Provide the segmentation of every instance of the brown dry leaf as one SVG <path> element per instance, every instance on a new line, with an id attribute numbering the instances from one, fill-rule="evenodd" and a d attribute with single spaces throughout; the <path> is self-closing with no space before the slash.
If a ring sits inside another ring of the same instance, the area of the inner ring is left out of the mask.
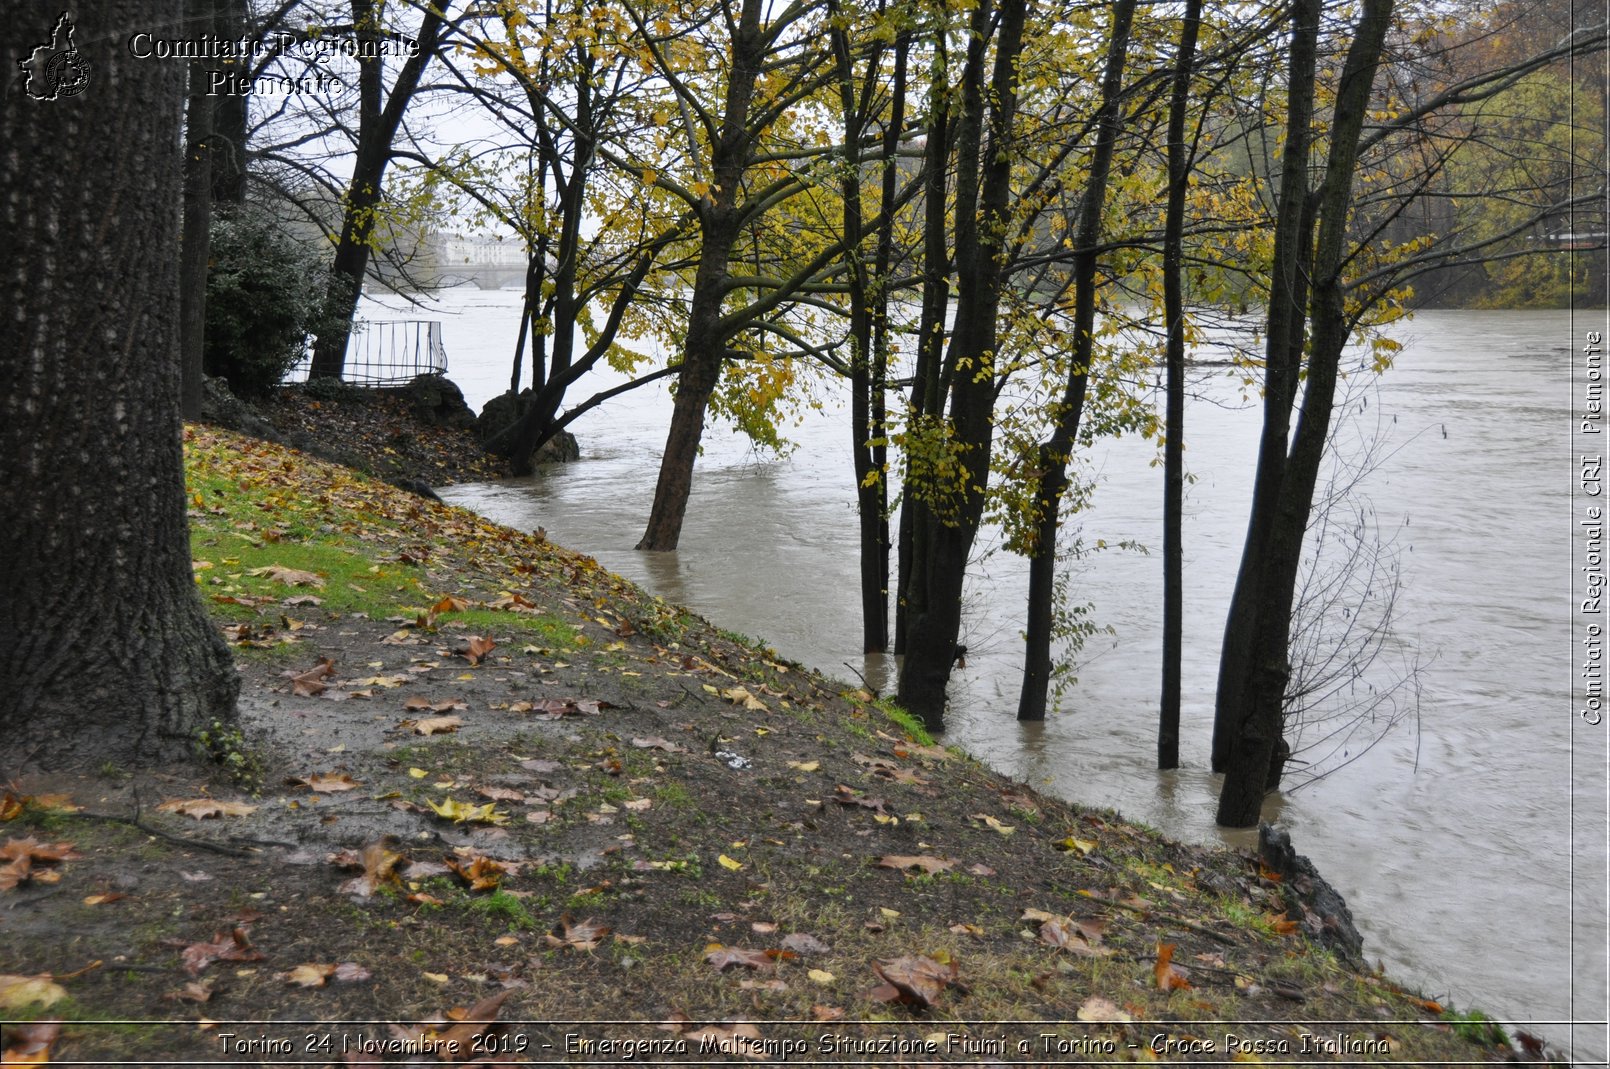
<path id="1" fill-rule="evenodd" d="M 332 977 L 336 982 L 346 983 L 367 981 L 372 978 L 371 972 L 366 968 L 354 962 L 342 962 L 335 965 Z"/>
<path id="2" fill-rule="evenodd" d="M 170 992 L 163 996 L 163 1000 L 199 1003 L 209 1002 L 213 995 L 213 980 L 209 979 L 205 981 L 191 981 L 176 991 Z"/>
<path id="3" fill-rule="evenodd" d="M 878 867 L 886 867 L 903 871 L 919 870 L 923 873 L 930 874 L 947 871 L 956 865 L 955 861 L 927 855 L 912 856 L 908 855 L 887 855 L 878 859 Z"/>
<path id="4" fill-rule="evenodd" d="M 1070 921 L 1066 918 L 1054 918 L 1045 921 L 1040 925 L 1039 934 L 1042 940 L 1051 945 L 1077 955 L 1093 957 L 1108 957 L 1114 954 L 1114 950 L 1100 944 L 1101 927 L 1091 922 Z"/>
<path id="5" fill-rule="evenodd" d="M 15 860 L 26 858 L 36 861 L 51 863 L 81 859 L 83 855 L 76 853 L 71 842 L 44 843 L 30 836 L 25 838 L 12 838 L 0 847 L 0 858 Z"/>
<path id="6" fill-rule="evenodd" d="M 0 1063 L 7 1066 L 48 1064 L 52 1048 L 61 1031 L 62 1021 L 58 1019 L 49 1019 L 28 1023 L 8 1024 L 5 1030 L 4 1047 L 0 1049 Z"/>
<path id="7" fill-rule="evenodd" d="M 362 874 L 341 884 L 338 888 L 339 893 L 370 897 L 383 885 L 397 883 L 399 879 L 395 871 L 396 865 L 403 859 L 401 854 L 391 851 L 381 841 L 367 845 L 361 852 L 345 851 L 331 857 L 331 861 L 345 868 L 362 868 Z"/>
<path id="8" fill-rule="evenodd" d="M 1165 991 L 1180 989 L 1190 989 L 1191 985 L 1181 969 L 1171 964 L 1172 957 L 1176 946 L 1170 943 L 1158 943 L 1156 949 L 1156 960 L 1154 966 L 1154 975 L 1158 989 Z"/>
<path id="9" fill-rule="evenodd" d="M 877 813 L 887 813 L 887 801 L 880 797 L 867 797 L 859 795 L 851 788 L 845 785 L 838 785 L 835 789 L 834 801 L 839 804 L 849 806 L 855 806 L 872 810 Z"/>
<path id="10" fill-rule="evenodd" d="M 739 986 L 741 990 L 756 990 L 774 992 L 785 992 L 788 988 L 786 982 L 778 979 L 756 980 L 747 979 L 740 981 Z"/>
<path id="11" fill-rule="evenodd" d="M 335 793 L 353 790 L 363 785 L 346 773 L 316 773 L 305 777 L 293 777 L 286 780 L 287 784 L 307 786 L 314 792 L 323 793 Z"/>
<path id="12" fill-rule="evenodd" d="M 450 857 L 446 859 L 446 865 L 466 883 L 471 891 L 496 890 L 507 870 L 504 866 L 489 858 L 478 855 L 466 860 Z"/>
<path id="13" fill-rule="evenodd" d="M 818 1004 L 812 1004 L 812 1016 L 815 1021 L 822 1022 L 835 1021 L 843 1018 L 846 1011 L 841 1007 Z"/>
<path id="14" fill-rule="evenodd" d="M 410 729 L 416 734 L 423 736 L 428 736 L 440 733 L 454 733 L 464 723 L 463 719 L 457 716 L 445 716 L 415 720 L 405 720 L 398 725 L 399 729 Z"/>
<path id="15" fill-rule="evenodd" d="M 821 954 L 830 952 L 830 947 L 815 936 L 805 933 L 793 933 L 783 938 L 780 945 L 783 950 L 799 954 Z"/>
<path id="16" fill-rule="evenodd" d="M 544 938 L 548 946 L 564 949 L 593 950 L 612 929 L 591 919 L 581 922 L 575 922 L 568 913 L 562 916 L 559 922 Z"/>
<path id="17" fill-rule="evenodd" d="M 478 666 L 491 651 L 496 648 L 496 643 L 492 638 L 483 636 L 470 636 L 465 647 L 453 650 L 455 654 L 463 657 L 473 666 Z"/>
<path id="18" fill-rule="evenodd" d="M 0 799 L 0 822 L 11 821 L 21 815 L 26 805 L 31 799 L 26 797 L 20 797 L 8 789 Z"/>
<path id="19" fill-rule="evenodd" d="M 874 961 L 871 966 L 874 972 L 884 983 L 870 991 L 868 995 L 878 1001 L 896 1001 L 921 1008 L 933 1005 L 948 986 L 962 987 L 957 978 L 959 969 L 955 962 L 943 963 L 925 956 L 913 955 L 887 961 Z"/>
<path id="20" fill-rule="evenodd" d="M 706 949 L 705 960 L 715 967 L 718 972 L 723 972 L 732 967 L 740 967 L 759 970 L 772 968 L 775 963 L 774 955 L 766 951 L 723 946 L 719 944 L 713 944 Z"/>
<path id="21" fill-rule="evenodd" d="M 163 803 L 156 808 L 160 811 L 189 816 L 197 820 L 224 817 L 242 817 L 250 815 L 258 807 L 238 802 L 228 802 L 205 798 L 186 800 L 174 800 Z"/>
<path id="22" fill-rule="evenodd" d="M 257 577 L 265 577 L 292 586 L 311 586 L 321 588 L 325 585 L 325 580 L 315 573 L 289 568 L 277 564 L 249 570 L 247 574 Z"/>
<path id="23" fill-rule="evenodd" d="M 634 747 L 644 749 L 657 749 L 671 753 L 688 753 L 687 749 L 675 743 L 658 736 L 643 738 L 632 738 L 631 743 Z"/>
<path id="24" fill-rule="evenodd" d="M 333 659 L 326 656 L 315 668 L 299 674 L 287 672 L 292 681 L 292 692 L 294 696 L 313 697 L 323 694 L 328 688 L 324 680 L 334 676 Z"/>
<path id="25" fill-rule="evenodd" d="M 304 963 L 295 967 L 287 973 L 281 974 L 287 984 L 308 988 L 323 988 L 337 967 L 333 964 Z"/>
<path id="26" fill-rule="evenodd" d="M 475 792 L 483 797 L 493 801 L 519 802 L 524 801 L 526 797 L 525 793 L 517 789 L 501 787 L 478 787 Z"/>
<path id="27" fill-rule="evenodd" d="M 468 709 L 467 702 L 462 699 L 445 699 L 434 702 L 419 696 L 412 696 L 405 701 L 404 706 L 408 711 L 420 711 L 427 710 L 440 713 Z"/>
<path id="28" fill-rule="evenodd" d="M 247 929 L 243 927 L 235 927 L 229 937 L 217 932 L 212 943 L 197 943 L 185 946 L 181 954 L 181 960 L 186 971 L 194 977 L 214 961 L 262 961 L 264 956 L 250 944 Z"/>
<path id="29" fill-rule="evenodd" d="M 462 612 L 472 608 L 473 603 L 463 598 L 447 594 L 431 607 L 430 612 L 435 613 Z"/>
<path id="30" fill-rule="evenodd" d="M 1133 1021 L 1133 1017 L 1110 1000 L 1097 996 L 1091 996 L 1082 1004 L 1077 1012 L 1077 1019 L 1088 1022 L 1100 1022 L 1125 1023 Z"/>
<path id="31" fill-rule="evenodd" d="M 85 906 L 96 906 L 117 901 L 127 897 L 126 893 L 118 892 L 111 892 L 87 896 L 82 900 Z"/>

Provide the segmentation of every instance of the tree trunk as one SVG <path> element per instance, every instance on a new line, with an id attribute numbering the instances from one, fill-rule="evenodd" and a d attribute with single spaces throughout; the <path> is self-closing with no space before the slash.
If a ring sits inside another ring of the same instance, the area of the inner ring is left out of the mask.
<path id="1" fill-rule="evenodd" d="M 343 203 L 343 222 L 327 285 L 324 320 L 315 347 L 308 377 L 341 379 L 344 371 L 346 351 L 370 256 L 377 211 L 383 200 L 383 181 L 406 110 L 426 67 L 435 54 L 451 0 L 447 0 L 438 7 L 427 7 L 417 36 L 418 52 L 404 62 L 384 103 L 384 57 L 362 54 L 355 58 L 359 68 L 359 131 L 352 174 Z M 382 36 L 376 24 L 381 15 L 378 0 L 352 0 L 353 22 L 362 36 Z"/>
<path id="2" fill-rule="evenodd" d="M 1314 332 L 1301 416 L 1290 451 L 1266 553 L 1253 642 L 1253 668 L 1245 685 L 1250 697 L 1239 725 L 1218 808 L 1218 824 L 1246 828 L 1258 822 L 1263 794 L 1278 784 L 1277 754 L 1281 753 L 1285 686 L 1290 674 L 1289 653 L 1290 626 L 1302 548 L 1330 425 L 1340 359 L 1350 333 L 1341 275 L 1346 259 L 1346 236 L 1358 147 L 1392 11 L 1393 0 L 1365 0 L 1338 86 L 1324 180 L 1317 199 L 1318 236 L 1312 259 L 1313 294 L 1309 310 Z"/>
<path id="3" fill-rule="evenodd" d="M 924 220 L 922 300 L 915 367 L 907 416 L 908 426 L 938 413 L 941 405 L 940 368 L 945 338 L 945 320 L 949 304 L 951 268 L 947 205 L 947 170 L 951 132 L 946 91 L 940 74 L 931 87 L 932 104 L 928 119 L 924 163 Z M 908 623 L 926 607 L 925 580 L 928 536 L 934 520 L 914 493 L 909 459 L 903 479 L 902 505 L 899 520 L 894 652 L 902 656 L 909 648 Z M 940 37 L 938 68 L 943 71 L 944 45 Z"/>
<path id="4" fill-rule="evenodd" d="M 212 197 L 212 135 L 214 100 L 206 94 L 207 60 L 196 58 L 187 63 L 189 84 L 187 106 L 183 174 L 183 209 L 179 289 L 180 301 L 181 410 L 185 419 L 200 418 L 203 396 L 203 366 Z M 189 3 L 197 34 L 210 29 L 212 0 Z"/>
<path id="5" fill-rule="evenodd" d="M 0 326 L 0 475 L 10 518 L 0 539 L 0 673 L 0 733 L 12 765 L 106 760 L 154 764 L 194 756 L 196 730 L 232 718 L 239 685 L 227 647 L 204 611 L 192 578 L 180 442 L 177 244 L 184 64 L 136 61 L 122 45 L 129 27 L 182 26 L 178 0 L 83 0 L 70 13 L 90 84 L 85 95 L 38 101 L 16 84 L 0 100 L 0 180 L 7 192 L 0 211 L 8 241 L 7 314 Z M 57 17 L 34 8 L 29 16 L 10 13 L 0 64 L 13 73 L 50 34 Z"/>
<path id="6" fill-rule="evenodd" d="M 1190 106 L 1190 88 L 1200 23 L 1202 0 L 1186 0 L 1173 75 L 1167 138 L 1169 176 L 1164 235 L 1164 295 L 1166 332 L 1166 388 L 1164 427 L 1164 456 L 1163 621 L 1160 710 L 1157 749 L 1159 770 L 1175 769 L 1179 764 L 1183 614 L 1183 545 L 1185 321 L 1183 237 L 1186 195 L 1193 154 L 1185 140 L 1186 116 Z"/>
<path id="7" fill-rule="evenodd" d="M 208 140 L 210 178 L 214 204 L 233 206 L 244 204 L 246 197 L 248 134 L 248 99 L 247 95 L 227 94 L 212 99 L 211 135 Z M 248 16 L 245 0 L 200 0 L 210 5 L 217 35 L 226 40 L 238 40 L 248 34 Z M 250 76 L 251 60 L 236 58 L 213 61 L 224 69 L 236 66 L 244 67 L 244 76 Z"/>
<path id="8" fill-rule="evenodd" d="M 700 214 L 702 242 L 690 306 L 690 318 L 673 412 L 649 521 L 636 549 L 655 551 L 675 550 L 679 541 L 709 400 L 719 378 L 729 339 L 721 322 L 731 255 L 740 231 L 736 197 L 753 151 L 754 137 L 750 129 L 751 111 L 764 48 L 761 21 L 764 0 L 743 0 L 740 19 L 733 28 L 731 66 L 720 136 L 711 150 L 713 182 Z"/>
<path id="9" fill-rule="evenodd" d="M 1018 721 L 1042 721 L 1046 714 L 1053 663 L 1051 649 L 1054 626 L 1055 573 L 1061 500 L 1068 486 L 1067 468 L 1077 437 L 1094 351 L 1095 300 L 1097 252 L 1111 163 L 1122 122 L 1121 93 L 1136 0 L 1118 0 L 1114 5 L 1103 76 L 1096 138 L 1080 209 L 1074 268 L 1074 344 L 1065 391 L 1055 417 L 1053 433 L 1038 453 L 1042 473 L 1035 500 L 1038 528 L 1030 564 L 1025 661 L 1017 717 Z"/>
<path id="10" fill-rule="evenodd" d="M 1004 0 L 999 9 L 994 62 L 986 92 L 991 102 L 986 139 L 984 65 L 994 13 L 986 0 L 973 9 L 963 88 L 962 118 L 958 135 L 956 258 L 959 287 L 955 326 L 947 359 L 950 433 L 962 470 L 955 486 L 936 488 L 946 503 L 942 513 L 923 507 L 915 518 L 927 528 L 927 554 L 921 573 L 913 572 L 913 583 L 922 582 L 921 607 L 909 620 L 908 644 L 900 676 L 898 701 L 932 732 L 944 731 L 945 691 L 957 651 L 961 599 L 966 567 L 982 515 L 993 441 L 994 367 L 1003 252 L 1008 220 L 1019 62 L 1028 0 Z"/>
<path id="11" fill-rule="evenodd" d="M 1310 259 L 1309 165 L 1317 42 L 1321 8 L 1320 0 L 1295 0 L 1287 93 L 1288 120 L 1279 194 L 1265 345 L 1265 380 L 1262 429 L 1248 528 L 1224 633 L 1216 696 L 1211 758 L 1212 771 L 1225 772 L 1247 704 L 1247 687 L 1255 667 L 1253 646 L 1263 558 L 1284 475 L 1292 409 L 1301 368 Z"/>

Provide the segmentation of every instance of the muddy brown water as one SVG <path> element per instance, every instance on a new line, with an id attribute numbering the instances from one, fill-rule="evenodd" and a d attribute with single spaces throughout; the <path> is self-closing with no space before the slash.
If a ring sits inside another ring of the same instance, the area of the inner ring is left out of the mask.
<path id="1" fill-rule="evenodd" d="M 1476 1008 L 1568 1047 L 1580 1064 L 1604 1061 L 1606 1049 L 1606 729 L 1579 720 L 1572 608 L 1573 460 L 1574 340 L 1603 313 L 1429 312 L 1394 330 L 1404 345 L 1396 367 L 1380 380 L 1356 374 L 1338 451 L 1356 456 L 1372 442 L 1377 460 L 1338 515 L 1372 509 L 1370 527 L 1395 546 L 1403 580 L 1391 637 L 1379 661 L 1352 689 L 1384 686 L 1418 660 L 1418 713 L 1363 753 L 1368 723 L 1322 767 L 1351 762 L 1307 787 L 1270 798 L 1264 815 L 1288 825 L 1298 846 L 1345 895 L 1366 938 L 1366 955 L 1459 1009 Z M 1183 769 L 1162 774 L 1153 768 L 1160 635 L 1160 476 L 1152 444 L 1130 438 L 1104 445 L 1087 464 L 1100 486 L 1077 525 L 1086 543 L 1138 541 L 1152 554 L 1109 548 L 1071 566 L 1075 601 L 1092 603 L 1093 621 L 1118 633 L 1086 644 L 1073 688 L 1044 726 L 1014 722 L 1025 568 L 987 539 L 975 559 L 963 627 L 968 666 L 952 682 L 949 738 L 1001 770 L 1068 799 L 1112 807 L 1187 840 L 1247 842 L 1212 825 L 1218 779 L 1205 771 L 1218 637 L 1244 528 L 1258 423 L 1242 384 L 1221 369 L 1202 368 L 1188 411 L 1184 700 Z M 789 431 L 800 447 L 786 460 L 757 455 L 729 426 L 709 430 L 679 552 L 637 554 L 670 408 L 665 391 L 643 391 L 606 404 L 577 423 L 584 459 L 522 481 L 448 488 L 443 497 L 596 556 L 609 568 L 825 672 L 889 688 L 892 661 L 859 654 L 856 539 L 847 414 L 836 386 L 822 385 L 826 408 Z M 454 290 L 439 305 L 453 376 L 476 406 L 505 387 L 519 303 L 516 293 Z"/>

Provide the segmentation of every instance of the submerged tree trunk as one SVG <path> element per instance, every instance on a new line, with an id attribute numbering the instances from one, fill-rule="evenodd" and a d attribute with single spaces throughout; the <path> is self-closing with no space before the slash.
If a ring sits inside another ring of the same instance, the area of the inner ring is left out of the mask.
<path id="1" fill-rule="evenodd" d="M 1193 153 L 1186 143 L 1186 115 L 1190 105 L 1190 87 L 1200 25 L 1202 0 L 1186 0 L 1173 75 L 1167 136 L 1168 182 L 1163 258 L 1164 276 L 1166 393 L 1164 424 L 1164 536 L 1163 629 L 1159 728 L 1157 745 L 1158 767 L 1165 770 L 1179 767 L 1183 615 L 1183 544 L 1185 320 L 1183 238 L 1186 195 Z"/>
<path id="2" fill-rule="evenodd" d="M 999 9 L 993 67 L 986 87 L 984 69 L 994 13 L 986 0 L 973 9 L 962 95 L 962 116 L 957 139 L 956 263 L 959 288 L 955 324 L 947 360 L 949 441 L 956 454 L 958 475 L 949 486 L 933 488 L 937 507 L 924 507 L 914 516 L 927 535 L 925 559 L 911 581 L 923 589 L 908 624 L 908 642 L 899 681 L 898 701 L 931 731 L 944 730 L 945 692 L 957 652 L 961 599 L 967 564 L 982 516 L 992 447 L 997 321 L 1010 196 L 1018 75 L 1028 0 L 1004 0 Z"/>
<path id="3" fill-rule="evenodd" d="M 1350 333 L 1341 275 L 1345 265 L 1352 189 L 1360 139 L 1393 7 L 1393 0 L 1365 0 L 1338 86 L 1324 180 L 1317 198 L 1318 235 L 1312 258 L 1312 342 L 1301 414 L 1289 454 L 1264 558 L 1250 662 L 1242 691 L 1247 695 L 1221 793 L 1216 821 L 1223 826 L 1248 827 L 1258 822 L 1263 795 L 1279 782 L 1285 688 L 1289 673 L 1290 627 L 1302 547 L 1330 426 L 1340 359 Z"/>
<path id="4" fill-rule="evenodd" d="M 39 101 L 19 84 L 0 97 L 0 182 L 8 192 L 0 207 L 9 253 L 5 285 L 8 313 L 0 324 L 0 485 L 5 487 L 9 520 L 0 536 L 0 731 L 9 768 L 94 760 L 157 763 L 193 756 L 197 729 L 232 720 L 239 684 L 227 647 L 204 611 L 192 577 L 180 437 L 177 244 L 184 64 L 134 60 L 121 43 L 129 27 L 180 26 L 181 4 L 156 0 L 83 0 L 71 10 L 75 41 L 90 82 L 86 95 Z M 0 65 L 12 73 L 50 33 L 57 15 L 34 10 L 0 45 Z"/>
<path id="5" fill-rule="evenodd" d="M 1074 266 L 1075 321 L 1074 344 L 1065 391 L 1056 412 L 1053 434 L 1039 449 L 1041 476 L 1035 499 L 1038 528 L 1029 567 L 1025 663 L 1016 718 L 1021 721 L 1042 721 L 1047 711 L 1049 683 L 1053 669 L 1051 648 L 1054 626 L 1054 596 L 1060 504 L 1068 486 L 1067 469 L 1081 419 L 1094 350 L 1095 300 L 1097 251 L 1111 163 L 1122 120 L 1120 97 L 1136 0 L 1116 0 L 1109 33 L 1096 140 L 1080 209 Z"/>
<path id="6" fill-rule="evenodd" d="M 1226 770 L 1246 704 L 1263 559 L 1279 497 L 1304 346 L 1311 237 L 1308 170 L 1311 146 L 1317 40 L 1321 9 L 1320 0 L 1295 0 L 1287 86 L 1287 126 L 1278 203 L 1265 344 L 1265 374 L 1262 428 L 1248 528 L 1224 633 L 1218 677 L 1211 756 L 1213 772 Z"/>

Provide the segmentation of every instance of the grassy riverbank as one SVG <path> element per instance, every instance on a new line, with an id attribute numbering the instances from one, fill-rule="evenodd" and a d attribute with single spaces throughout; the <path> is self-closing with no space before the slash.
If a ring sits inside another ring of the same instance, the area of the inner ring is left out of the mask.
<path id="1" fill-rule="evenodd" d="M 67 1021 L 5 1036 L 13 1058 L 31 1042 L 55 1061 L 215 1059 L 219 1064 L 370 1064 L 413 1057 L 485 1064 L 781 1056 L 789 1060 L 1081 1064 L 1131 1060 L 1481 1062 L 1509 1056 L 1428 998 L 1342 964 L 1289 921 L 1281 883 L 1248 856 L 1178 844 L 1118 816 L 1049 800 L 928 739 L 899 713 L 643 592 L 580 554 L 253 439 L 192 427 L 186 441 L 197 582 L 236 648 L 244 680 L 241 724 L 205 733 L 219 770 L 98 768 L 17 779 L 0 808 L 0 840 L 11 841 L 0 896 L 0 1016 Z"/>

